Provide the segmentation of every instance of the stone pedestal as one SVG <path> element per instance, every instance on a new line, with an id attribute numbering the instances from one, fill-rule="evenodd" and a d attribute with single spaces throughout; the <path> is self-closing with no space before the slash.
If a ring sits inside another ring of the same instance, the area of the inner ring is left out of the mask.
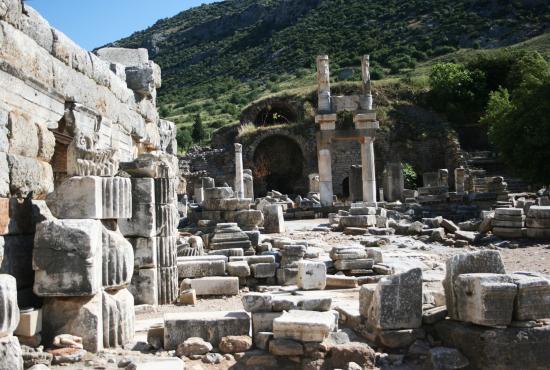
<path id="1" fill-rule="evenodd" d="M 242 149 L 242 145 L 236 143 L 235 146 L 235 191 L 237 198 L 241 199 L 244 198 L 244 179 L 243 170 Z"/>
<path id="2" fill-rule="evenodd" d="M 404 188 L 404 181 L 403 168 L 402 163 L 398 162 L 396 163 L 391 163 L 387 164 L 384 171 L 383 180 L 383 184 L 384 192 L 386 200 L 392 202 L 396 201 L 401 200 Z"/>
<path id="3" fill-rule="evenodd" d="M 249 199 L 254 200 L 254 188 L 253 175 L 252 170 L 248 169 L 244 169 L 246 170 L 243 170 L 244 178 L 244 197 L 245 199 Z"/>

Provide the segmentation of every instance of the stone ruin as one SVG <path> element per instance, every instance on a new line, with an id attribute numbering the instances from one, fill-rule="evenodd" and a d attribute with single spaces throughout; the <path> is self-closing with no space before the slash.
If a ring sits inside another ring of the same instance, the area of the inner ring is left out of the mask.
<path id="1" fill-rule="evenodd" d="M 159 118 L 156 108 L 156 94 L 161 85 L 161 71 L 144 49 L 107 48 L 86 53 L 29 7 L 16 0 L 0 0 L 0 329 L 0 370 L 41 369 L 82 362 L 101 368 L 152 369 L 183 369 L 199 360 L 217 368 L 270 369 L 369 369 L 390 366 L 436 369 L 543 369 L 550 363 L 550 277 L 541 273 L 524 271 L 508 272 L 495 244 L 550 239 L 550 207 L 547 194 L 513 193 L 504 178 L 463 167 L 423 173 L 423 187 L 405 190 L 403 164 L 397 161 L 384 165 L 381 188 L 377 188 L 373 143 L 378 124 L 373 106 L 368 55 L 361 60 L 363 94 L 359 96 L 331 96 L 328 56 L 317 58 L 318 75 L 317 146 L 319 171 L 308 176 L 308 191 L 294 199 L 273 189 L 264 197 L 254 196 L 254 170 L 244 168 L 242 144 L 232 146 L 231 185 L 202 173 L 186 195 L 189 170 L 178 163 L 175 124 Z M 348 202 L 333 197 L 331 143 L 350 140 L 361 143 L 362 163 L 352 167 Z M 344 134 L 336 129 L 336 112 L 353 111 L 355 128 Z M 301 218 L 322 218 L 325 223 L 302 231 Z M 447 247 L 438 259 L 420 251 Z"/>

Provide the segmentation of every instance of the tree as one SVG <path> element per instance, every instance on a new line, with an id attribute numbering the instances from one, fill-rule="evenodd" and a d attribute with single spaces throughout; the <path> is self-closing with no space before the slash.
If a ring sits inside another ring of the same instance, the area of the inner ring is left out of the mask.
<path id="1" fill-rule="evenodd" d="M 535 71 L 531 68 L 534 64 L 526 60 L 518 64 L 521 66 L 518 75 L 523 76 L 518 88 L 511 93 L 504 89 L 491 93 L 485 114 L 480 122 L 489 125 L 489 138 L 499 151 L 504 161 L 523 178 L 534 183 L 545 184 L 550 184 L 550 152 L 547 147 L 550 142 L 550 82 L 550 65 L 547 61 L 542 65 L 536 62 L 540 69 Z M 533 62 L 541 59 L 525 56 Z"/>
<path id="2" fill-rule="evenodd" d="M 186 150 L 190 147 L 193 142 L 189 128 L 185 128 L 179 127 L 177 131 L 176 138 L 177 143 L 179 148 Z"/>
<path id="3" fill-rule="evenodd" d="M 196 114 L 194 122 L 192 129 L 191 137 L 195 143 L 199 143 L 206 138 L 206 135 L 200 114 Z"/>

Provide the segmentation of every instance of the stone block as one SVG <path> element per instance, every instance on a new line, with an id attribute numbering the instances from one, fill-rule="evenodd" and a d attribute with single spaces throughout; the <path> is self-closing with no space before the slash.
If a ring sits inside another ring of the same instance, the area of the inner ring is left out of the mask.
<path id="1" fill-rule="evenodd" d="M 104 225 L 102 231 L 102 248 L 103 270 L 102 279 L 104 288 L 118 288 L 127 286 L 130 282 L 132 277 L 134 264 L 134 255 L 132 246 L 130 242 L 126 240 L 117 227 L 116 222 L 111 221 L 104 221 Z"/>
<path id="2" fill-rule="evenodd" d="M 9 23 L 16 26 L 20 24 L 22 16 L 23 10 L 23 3 L 19 0 L 0 0 L 0 19 Z"/>
<path id="3" fill-rule="evenodd" d="M 499 251 L 481 251 L 456 255 L 450 258 L 446 262 L 446 275 L 443 281 L 443 286 L 445 291 L 446 303 L 450 318 L 459 319 L 456 310 L 456 301 L 454 288 L 455 280 L 460 274 L 475 273 L 488 273 L 505 274 L 505 269 Z"/>
<path id="4" fill-rule="evenodd" d="M 53 35 L 49 23 L 35 10 L 26 3 L 25 8 L 26 16 L 21 16 L 20 30 L 35 41 L 40 46 L 49 52 L 53 49 Z"/>
<path id="5" fill-rule="evenodd" d="M 246 261 L 250 266 L 261 263 L 264 264 L 270 264 L 275 263 L 275 257 L 272 255 L 258 255 L 254 256 L 235 256 L 229 257 L 229 261 L 231 262 L 242 261 Z"/>
<path id="6" fill-rule="evenodd" d="M 20 320 L 20 314 L 17 299 L 17 294 L 16 279 L 12 276 L 5 274 L 0 274 L 0 338 L 11 335 L 17 327 Z"/>
<path id="7" fill-rule="evenodd" d="M 246 261 L 236 261 L 232 262 L 227 263 L 227 268 L 228 274 L 231 276 L 242 277 L 247 277 L 251 275 L 251 272 L 250 267 Z"/>
<path id="8" fill-rule="evenodd" d="M 550 317 L 550 281 L 546 278 L 536 273 L 528 272 L 516 272 L 510 275 L 518 289 L 516 298 L 514 302 L 514 319 L 522 321 L 525 320 L 533 320 Z"/>
<path id="9" fill-rule="evenodd" d="M 164 153 L 154 152 L 156 153 L 147 153 L 141 154 L 131 162 L 120 162 L 120 168 L 132 176 L 138 178 L 172 178 L 177 177 L 177 157 Z"/>
<path id="10" fill-rule="evenodd" d="M 285 227 L 282 206 L 275 204 L 271 205 L 264 206 L 264 233 L 281 233 L 285 232 Z"/>
<path id="11" fill-rule="evenodd" d="M 10 193 L 10 188 L 9 169 L 6 152 L 0 152 L 0 197 L 8 197 Z M 2 133 L 2 129 L 0 126 L 0 145 L 1 143 Z"/>
<path id="12" fill-rule="evenodd" d="M 129 236 L 128 240 L 132 245 L 134 253 L 134 267 L 143 269 L 157 267 L 157 257 L 156 238 L 130 237 Z"/>
<path id="13" fill-rule="evenodd" d="M 218 296 L 226 296 L 237 295 L 239 292 L 239 278 L 235 277 L 206 277 L 202 278 L 198 278 L 183 281 L 189 281 L 190 288 L 195 289 L 197 296 L 207 296 L 211 295 Z"/>
<path id="14" fill-rule="evenodd" d="M 225 261 L 190 261 L 188 262 L 178 262 L 178 273 L 179 279 L 192 278 L 198 278 L 212 276 L 225 276 Z"/>
<path id="15" fill-rule="evenodd" d="M 156 243 L 155 241 L 157 252 L 157 263 L 158 267 L 172 267 L 177 265 L 177 236 L 162 236 L 160 237 L 156 237 Z"/>
<path id="16" fill-rule="evenodd" d="M 35 272 L 34 293 L 42 297 L 59 296 L 88 296 L 97 294 L 102 284 L 102 230 L 100 221 L 90 220 L 55 220 L 53 221 L 45 221 L 37 225 L 35 237 L 33 260 L 33 268 Z"/>
<path id="17" fill-rule="evenodd" d="M 177 180 L 174 178 L 158 178 L 154 180 L 155 203 L 160 204 L 169 204 L 177 202 L 176 190 Z"/>
<path id="18" fill-rule="evenodd" d="M 526 236 L 527 236 L 527 230 L 529 229 L 522 228 L 518 228 L 498 227 L 493 227 L 492 231 L 494 235 L 507 239 L 515 239 L 522 238 Z M 495 220 L 492 221 L 495 222 Z"/>
<path id="19" fill-rule="evenodd" d="M 153 66 L 151 62 L 146 62 L 148 63 L 137 66 L 127 66 L 126 71 L 126 81 L 129 88 L 134 91 L 138 94 L 143 97 L 150 97 L 153 95 L 156 88 L 155 83 Z"/>
<path id="20" fill-rule="evenodd" d="M 127 219 L 119 219 L 118 222 L 119 227 L 124 236 L 144 237 L 147 238 L 153 237 L 157 235 L 156 214 L 156 208 L 154 204 L 134 204 L 132 217 Z"/>
<path id="21" fill-rule="evenodd" d="M 155 212 L 156 214 L 156 234 L 159 236 L 176 236 L 178 231 L 177 227 L 179 223 L 179 213 L 175 204 L 158 205 L 157 203 Z"/>
<path id="22" fill-rule="evenodd" d="M 274 277 L 276 273 L 277 268 L 277 264 L 275 263 L 259 263 L 251 265 L 251 269 L 252 275 L 256 278 L 267 278 Z"/>
<path id="23" fill-rule="evenodd" d="M 445 219 L 443 219 L 441 223 L 441 227 L 442 227 L 449 233 L 454 233 L 459 230 L 460 230 L 458 226 L 453 222 L 449 220 Z"/>
<path id="24" fill-rule="evenodd" d="M 150 268 L 146 269 L 139 269 L 135 270 L 129 288 L 128 288 L 135 298 L 135 305 L 146 304 L 155 306 L 158 305 L 158 273 L 157 268 Z"/>
<path id="25" fill-rule="evenodd" d="M 7 156 L 9 172 L 10 184 L 10 190 L 11 194 L 25 197 L 31 193 L 35 199 L 42 199 L 48 194 L 52 192 L 54 188 L 53 181 L 53 173 L 51 164 L 31 158 L 11 154 Z"/>
<path id="26" fill-rule="evenodd" d="M 517 287 L 510 276 L 503 274 L 471 273 L 473 274 L 461 274 L 455 280 L 454 287 L 456 302 L 456 312 L 459 320 L 485 326 L 493 326 L 506 325 L 511 324 L 514 305 L 514 300 L 517 293 Z"/>
<path id="27" fill-rule="evenodd" d="M 21 347 L 18 338 L 14 336 L 7 336 L 0 339 L 0 370 L 23 370 L 23 357 Z M 0 1 L 0 10 L 1 12 L 2 1 Z"/>
<path id="28" fill-rule="evenodd" d="M 340 260 L 348 260 L 363 259 L 367 257 L 367 254 L 364 247 L 346 246 L 341 247 L 333 247 L 330 253 L 330 256 L 333 261 Z"/>
<path id="29" fill-rule="evenodd" d="M 267 351 L 269 348 L 269 343 L 273 338 L 273 333 L 269 332 L 259 332 L 255 334 L 254 339 L 254 343 L 255 347 L 261 350 Z"/>
<path id="30" fill-rule="evenodd" d="M 546 240 L 550 240 L 550 228 L 526 228 L 528 229 L 523 229 L 525 232 L 525 236 L 531 239 Z"/>
<path id="31" fill-rule="evenodd" d="M 148 178 L 131 178 L 132 194 L 132 204 L 151 204 L 156 202 L 155 191 L 155 183 L 156 179 Z"/>
<path id="32" fill-rule="evenodd" d="M 332 298 L 325 296 L 318 296 L 316 295 L 312 297 L 308 296 L 292 295 L 274 295 L 272 302 L 272 311 L 277 312 L 296 310 L 315 311 L 324 312 L 330 310 L 332 303 Z"/>
<path id="33" fill-rule="evenodd" d="M 97 352 L 103 348 L 103 335 L 102 294 L 101 292 L 93 296 L 89 297 L 53 298 L 46 298 L 42 307 L 44 320 L 42 332 L 44 343 L 51 344 L 55 336 L 68 333 L 82 338 L 83 347 L 88 351 L 93 352 Z"/>
<path id="34" fill-rule="evenodd" d="M 187 289 L 189 290 L 184 290 L 179 292 L 178 299 L 178 303 L 186 305 L 195 305 L 197 302 L 196 293 L 194 289 Z"/>
<path id="35" fill-rule="evenodd" d="M 161 305 L 171 304 L 176 301 L 178 294 L 178 274 L 177 267 L 176 266 L 172 267 L 167 267 L 157 268 L 157 273 L 158 281 L 157 279 L 158 295 L 158 304 Z"/>
<path id="36" fill-rule="evenodd" d="M 300 261 L 302 262 L 298 262 L 298 267 L 297 284 L 299 289 L 306 290 L 323 290 L 326 286 L 326 266 L 324 263 L 320 262 Z"/>
<path id="37" fill-rule="evenodd" d="M 371 259 L 346 259 L 344 260 L 338 260 L 334 262 L 334 266 L 337 270 L 341 271 L 356 270 L 362 269 L 363 270 L 371 270 L 375 262 Z"/>
<path id="38" fill-rule="evenodd" d="M 253 337 L 256 337 L 258 333 L 263 332 L 273 332 L 273 320 L 281 316 L 282 316 L 283 312 L 256 312 L 251 314 L 252 322 L 252 327 Z"/>
<path id="39" fill-rule="evenodd" d="M 550 219 L 536 218 L 527 217 L 525 221 L 525 223 L 526 227 L 530 228 L 549 229 L 550 229 Z"/>
<path id="40" fill-rule="evenodd" d="M 165 326 L 164 337 L 165 350 L 175 350 L 179 344 L 192 337 L 197 337 L 209 342 L 214 346 L 218 346 L 222 338 L 228 336 L 237 336 L 248 335 L 250 330 L 250 318 L 246 312 L 195 312 L 191 313 L 183 313 L 165 314 L 164 319 Z"/>
<path id="41" fill-rule="evenodd" d="M 463 369 L 469 367 L 469 362 L 467 358 L 455 348 L 440 347 L 436 347 L 430 349 L 428 353 L 428 366 L 431 366 L 431 369 L 437 370 L 456 369 Z"/>
<path id="42" fill-rule="evenodd" d="M 29 115 L 15 111 L 11 111 L 9 114 L 7 127 L 10 133 L 9 138 L 9 149 L 8 153 L 33 158 L 37 157 L 39 148 L 38 135 L 38 131 L 37 127 Z"/>
<path id="43" fill-rule="evenodd" d="M 498 228 L 523 228 L 524 226 L 524 222 L 520 220 L 521 221 L 503 221 L 496 219 L 492 219 L 492 224 L 493 228 L 497 227 Z"/>
<path id="44" fill-rule="evenodd" d="M 30 310 L 21 311 L 19 323 L 14 333 L 18 336 L 28 337 L 32 337 L 38 334 L 42 331 L 42 309 L 28 309 Z"/>
<path id="45" fill-rule="evenodd" d="M 498 329 L 474 325 L 451 320 L 445 320 L 435 324 L 435 329 L 444 346 L 456 348 L 469 360 L 471 369 L 495 369 L 504 370 L 527 369 L 543 369 L 547 367 L 550 360 L 550 353 L 548 349 L 550 345 L 550 325 L 530 328 L 514 328 Z"/>
<path id="46" fill-rule="evenodd" d="M 210 211 L 214 211 L 218 210 L 223 211 L 230 211 L 249 210 L 252 202 L 251 199 L 242 198 L 227 198 L 223 199 L 207 199 L 203 201 L 202 205 L 204 210 Z"/>
<path id="47" fill-rule="evenodd" d="M 103 347 L 108 348 L 121 347 L 131 342 L 134 336 L 135 315 L 134 308 L 134 297 L 126 288 L 115 292 L 103 292 L 102 303 L 103 327 Z"/>
<path id="48" fill-rule="evenodd" d="M 495 210 L 495 218 L 499 220 L 499 216 L 523 216 L 524 214 L 523 209 L 521 208 L 498 208 L 496 209 Z"/>
<path id="49" fill-rule="evenodd" d="M 376 215 L 358 215 L 354 216 L 348 216 L 340 217 L 340 226 L 345 228 L 348 227 L 355 227 L 366 228 L 376 226 L 377 222 L 376 219 Z"/>
<path id="50" fill-rule="evenodd" d="M 375 284 L 366 284 L 361 286 L 359 293 L 359 311 L 362 317 L 368 318 L 369 313 L 371 305 L 372 304 L 377 285 Z"/>
<path id="51" fill-rule="evenodd" d="M 339 288 L 343 289 L 352 288 L 358 288 L 358 282 L 357 278 L 353 276 L 337 275 L 327 275 L 326 280 L 326 288 Z"/>
<path id="52" fill-rule="evenodd" d="M 259 312 L 270 312 L 272 309 L 272 295 L 267 293 L 249 293 L 242 296 L 242 303 L 245 311 L 254 313 Z"/>
<path id="53" fill-rule="evenodd" d="M 292 310 L 288 312 L 285 312 L 279 317 L 273 320 L 273 333 L 275 339 L 282 339 L 286 338 L 306 342 L 321 342 L 328 337 L 329 333 L 333 330 L 335 323 L 334 315 L 329 312 L 323 312 Z"/>
<path id="54" fill-rule="evenodd" d="M 108 47 L 106 48 L 102 48 L 95 51 L 96 55 L 102 59 L 109 62 L 121 64 L 125 66 L 139 66 L 148 62 L 149 58 L 147 49 L 141 48 L 137 49 Z"/>
<path id="55" fill-rule="evenodd" d="M 382 278 L 378 283 L 370 301 L 370 307 L 367 311 L 362 307 L 361 312 L 368 312 L 368 322 L 369 324 L 378 329 L 386 330 L 391 329 L 410 329 L 419 328 L 422 324 L 422 272 L 420 268 L 415 268 L 406 272 Z"/>
<path id="56" fill-rule="evenodd" d="M 294 340 L 288 339 L 274 339 L 269 342 L 269 352 L 276 356 L 302 356 L 304 353 L 304 348 L 301 343 Z"/>
<path id="57" fill-rule="evenodd" d="M 232 188 L 228 187 L 213 187 L 209 188 L 204 188 L 204 201 L 214 199 L 221 199 L 232 198 L 234 197 L 234 193 Z"/>
<path id="58" fill-rule="evenodd" d="M 84 177 L 72 177 L 68 179 L 56 188 L 54 193 L 50 194 L 47 199 L 48 205 L 55 217 L 65 219 L 119 219 L 132 217 L 132 205 L 131 184 L 130 179 L 118 177 L 113 178 L 109 177 L 86 176 Z"/>

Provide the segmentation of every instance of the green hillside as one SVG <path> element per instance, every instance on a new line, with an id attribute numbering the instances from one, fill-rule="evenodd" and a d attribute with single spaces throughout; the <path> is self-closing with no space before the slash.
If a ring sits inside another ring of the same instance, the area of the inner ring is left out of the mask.
<path id="1" fill-rule="evenodd" d="M 357 78 L 361 54 L 369 53 L 373 62 L 373 78 L 389 81 L 403 77 L 419 77 L 426 75 L 434 61 L 459 61 L 486 50 L 511 46 L 550 54 L 550 36 L 543 33 L 550 29 L 550 6 L 547 0 L 261 0 L 230 0 L 198 7 L 159 21 L 153 27 L 111 44 L 115 46 L 148 48 L 152 57 L 163 68 L 163 86 L 159 94 L 162 115 L 172 119 L 182 126 L 190 126 L 196 114 L 201 112 L 203 121 L 212 130 L 237 121 L 242 108 L 264 95 L 275 94 L 287 89 L 307 90 L 315 85 L 314 72 L 315 56 L 322 53 L 330 54 L 333 79 L 339 81 Z"/>

